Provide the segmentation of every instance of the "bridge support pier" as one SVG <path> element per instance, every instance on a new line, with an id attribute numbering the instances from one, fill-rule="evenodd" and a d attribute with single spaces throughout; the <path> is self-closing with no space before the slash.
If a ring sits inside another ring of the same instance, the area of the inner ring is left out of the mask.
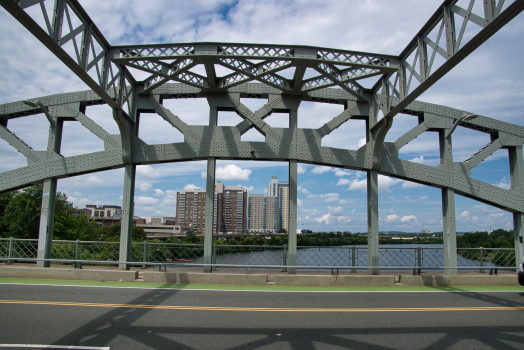
<path id="1" fill-rule="evenodd" d="M 457 248 L 456 229 L 455 210 L 454 189 L 444 188 L 442 191 L 442 201 L 443 223 L 443 237 L 444 259 L 444 267 L 457 267 Z M 445 274 L 450 275 L 457 275 L 457 269 L 445 269 Z"/>
<path id="2" fill-rule="evenodd" d="M 55 203 L 56 197 L 57 179 L 53 178 L 44 179 L 42 198 L 39 232 L 37 258 L 40 259 L 51 259 L 52 239 L 54 223 Z M 46 261 L 37 261 L 37 267 L 50 267 L 50 262 Z"/>
<path id="3" fill-rule="evenodd" d="M 204 244 L 204 264 L 212 264 L 213 237 L 213 230 L 214 208 L 215 177 L 216 165 L 216 158 L 209 158 L 207 161 L 206 195 L 205 214 Z M 212 273 L 212 268 L 208 266 L 203 267 L 203 272 L 208 273 Z"/>
<path id="4" fill-rule="evenodd" d="M 130 260 L 132 233 L 134 213 L 134 194 L 135 188 L 136 166 L 135 164 L 126 164 L 125 168 L 122 209 L 122 215 L 120 239 L 119 258 L 119 270 L 129 270 L 130 266 L 124 263 Z"/>
<path id="5" fill-rule="evenodd" d="M 287 264 L 290 266 L 296 266 L 297 260 L 297 189 L 298 165 L 296 160 L 289 160 L 289 207 L 288 230 L 288 245 Z M 288 268 L 288 274 L 296 274 L 296 268 Z"/>
<path id="6" fill-rule="evenodd" d="M 41 212 L 40 219 L 38 245 L 37 255 L 37 259 L 51 259 L 52 241 L 56 198 L 57 180 L 56 178 L 49 178 L 44 180 L 43 186 Z M 47 153 L 60 153 L 63 127 L 63 120 L 55 117 L 51 117 L 53 122 L 50 126 L 48 137 L 48 142 Z M 37 264 L 38 267 L 49 267 L 51 262 L 38 261 Z"/>
<path id="7" fill-rule="evenodd" d="M 524 170 L 522 146 L 517 146 L 508 148 L 509 154 L 511 185 L 511 189 L 516 189 L 520 186 L 524 185 Z M 524 253 L 523 243 L 524 235 L 524 213 L 520 212 L 513 213 L 514 231 L 515 253 L 516 266 L 518 268 L 523 257 Z"/>
<path id="8" fill-rule="evenodd" d="M 367 171 L 367 200 L 368 222 L 368 266 L 379 266 L 379 224 L 378 191 L 378 173 L 375 171 Z M 370 268 L 368 271 L 369 274 L 375 275 L 379 274 L 379 268 Z"/>

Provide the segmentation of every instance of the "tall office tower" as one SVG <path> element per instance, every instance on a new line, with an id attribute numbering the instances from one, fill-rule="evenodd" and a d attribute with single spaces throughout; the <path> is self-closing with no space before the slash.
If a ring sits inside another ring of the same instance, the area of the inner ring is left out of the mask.
<path id="1" fill-rule="evenodd" d="M 177 192 L 177 217 L 176 222 L 183 227 L 188 227 L 196 232 L 204 232 L 205 228 L 205 211 L 206 191 L 203 189 L 196 189 L 192 190 L 184 190 L 180 192 Z"/>
<path id="2" fill-rule="evenodd" d="M 265 232 L 265 224 L 264 215 L 265 199 L 266 197 L 262 194 L 250 194 L 248 197 L 248 216 L 247 214 L 248 222 L 248 231 Z"/>
<path id="3" fill-rule="evenodd" d="M 265 232 L 278 232 L 278 204 L 277 197 L 271 196 L 272 197 L 267 197 L 262 194 L 253 194 L 248 196 L 248 231 Z"/>
<path id="4" fill-rule="evenodd" d="M 280 181 L 278 184 L 278 195 L 279 217 L 279 229 L 284 229 L 288 232 L 289 224 L 289 181 Z"/>
<path id="5" fill-rule="evenodd" d="M 278 196 L 265 196 L 264 211 L 264 226 L 266 232 L 278 232 L 279 219 L 278 200 Z"/>
<path id="6" fill-rule="evenodd" d="M 215 187 L 216 207 L 216 216 L 214 228 L 216 227 L 216 232 L 222 232 L 243 233 L 247 231 L 247 190 L 241 186 L 224 186 L 222 182 L 218 182 Z"/>
<path id="7" fill-rule="evenodd" d="M 269 196 L 276 197 L 278 196 L 278 185 L 277 176 L 272 176 L 271 182 L 268 183 L 268 191 L 267 195 Z"/>

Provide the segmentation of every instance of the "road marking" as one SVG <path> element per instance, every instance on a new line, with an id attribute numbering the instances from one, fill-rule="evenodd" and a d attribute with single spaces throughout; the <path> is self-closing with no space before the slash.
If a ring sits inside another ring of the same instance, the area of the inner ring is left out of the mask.
<path id="1" fill-rule="evenodd" d="M 303 286 L 305 290 L 297 290 L 249 289 L 228 289 L 206 288 L 188 288 L 156 287 L 129 286 L 85 285 L 38 283 L 22 283 L 0 282 L 0 285 L 40 286 L 88 288 L 126 289 L 151 290 L 193 291 L 202 291 L 206 292 L 210 291 L 217 292 L 245 292 L 268 293 L 514 293 L 522 288 L 520 286 L 518 290 L 502 290 L 490 289 L 482 290 L 459 290 L 452 287 L 448 290 L 395 290 L 396 287 L 390 285 L 390 289 L 384 290 L 368 290 L 364 289 L 360 290 L 307 290 L 307 288 L 312 286 Z M 278 286 L 282 288 L 287 286 Z M 131 282 L 134 283 L 142 283 L 140 282 Z M 255 288 L 258 286 L 253 286 L 251 287 Z M 435 288 L 433 287 L 425 287 L 428 288 Z"/>
<path id="2" fill-rule="evenodd" d="M 57 345 L 53 345 L 33 344 L 0 344 L 0 348 L 36 348 L 43 349 L 41 348 L 62 349 L 75 349 L 84 350 L 82 349 L 89 350 L 108 350 L 111 348 L 109 347 L 103 347 L 81 346 L 77 346 Z"/>
<path id="3" fill-rule="evenodd" d="M 66 302 L 40 301 L 16 300 L 0 300 L 0 304 L 44 305 L 63 306 L 74 306 L 93 307 L 116 308 L 150 309 L 173 310 L 210 311 L 233 311 L 256 312 L 320 312 L 329 313 L 333 312 L 342 313 L 373 312 L 431 312 L 454 311 L 524 311 L 524 307 L 455 307 L 433 308 L 265 308 L 243 307 L 184 306 L 166 305 L 134 304 L 116 304 L 94 303 Z"/>

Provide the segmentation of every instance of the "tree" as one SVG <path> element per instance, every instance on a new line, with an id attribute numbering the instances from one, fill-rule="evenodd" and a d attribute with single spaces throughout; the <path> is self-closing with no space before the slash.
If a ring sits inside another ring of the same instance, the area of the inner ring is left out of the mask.
<path id="1" fill-rule="evenodd" d="M 6 238 L 10 237 L 9 232 L 9 225 L 8 227 L 9 222 L 8 218 L 5 216 L 5 212 L 8 205 L 16 194 L 18 192 L 14 191 L 13 191 L 5 193 L 1 194 L 0 195 L 0 238 Z"/>
<path id="2" fill-rule="evenodd" d="M 287 234 L 287 230 L 285 228 L 281 228 L 279 231 L 279 233 L 286 234 Z"/>
<path id="3" fill-rule="evenodd" d="M 109 227 L 107 226 L 102 227 L 102 236 L 105 241 L 109 241 L 116 242 L 120 241 L 121 226 L 120 222 L 116 224 Z M 133 226 L 132 231 L 132 236 L 131 238 L 132 242 L 142 242 L 147 238 L 147 234 L 142 227 L 137 226 Z"/>

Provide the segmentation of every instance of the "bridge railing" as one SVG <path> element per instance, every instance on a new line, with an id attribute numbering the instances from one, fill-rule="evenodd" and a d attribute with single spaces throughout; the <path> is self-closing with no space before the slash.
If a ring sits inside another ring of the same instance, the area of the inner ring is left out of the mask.
<path id="1" fill-rule="evenodd" d="M 212 264 L 243 265 L 287 265 L 287 246 L 250 245 L 231 245 L 213 244 Z M 349 266 L 360 267 L 368 265 L 368 255 L 367 246 L 298 246 L 297 251 L 297 266 Z M 148 263 L 159 262 L 177 262 L 203 264 L 204 244 L 133 242 L 131 246 L 131 261 Z M 119 242 L 52 240 L 51 259 L 95 261 L 119 261 Z M 444 252 L 442 247 L 379 247 L 379 267 L 406 266 L 413 266 L 419 269 L 443 266 Z M 515 248 L 458 248 L 457 253 L 457 266 L 462 267 L 483 268 L 510 267 L 514 266 L 515 256 Z M 0 258 L 37 258 L 38 239 L 0 238 Z"/>

